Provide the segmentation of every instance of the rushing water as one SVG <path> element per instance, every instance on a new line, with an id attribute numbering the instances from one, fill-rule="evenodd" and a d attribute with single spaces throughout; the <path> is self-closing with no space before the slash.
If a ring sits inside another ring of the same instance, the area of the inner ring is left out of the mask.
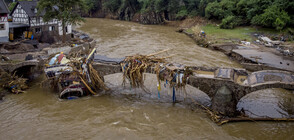
<path id="1" fill-rule="evenodd" d="M 163 87 L 161 100 L 157 99 L 156 82 L 156 77 L 150 74 L 146 74 L 145 86 L 151 91 L 152 95 L 147 95 L 139 89 L 124 88 L 121 86 L 122 78 L 122 74 L 113 74 L 105 77 L 106 83 L 112 90 L 108 95 L 85 97 L 80 99 L 67 101 L 58 99 L 57 95 L 49 91 L 42 89 L 36 84 L 24 94 L 16 95 L 8 95 L 0 104 L 0 140 L 13 139 L 290 139 L 294 139 L 294 122 L 252 122 L 232 123 L 221 126 L 218 126 L 208 119 L 204 111 L 194 106 L 184 102 L 171 104 L 170 89 Z M 150 26 L 127 22 L 103 19 L 87 19 L 86 23 L 82 25 L 79 29 L 92 35 L 98 42 L 98 53 L 112 57 L 121 57 L 138 53 L 143 54 L 148 54 L 168 48 L 172 50 L 165 56 L 176 54 L 169 61 L 181 63 L 188 65 L 228 67 L 241 67 L 221 53 L 199 47 L 188 37 L 182 34 L 177 33 L 173 27 L 160 26 L 154 25 Z M 268 89 L 255 92 L 244 97 L 238 104 L 238 108 L 244 108 L 247 114 L 253 117 L 269 116 L 272 117 L 293 117 L 294 108 L 293 104 L 294 98 L 292 92 L 279 89 Z M 202 92 L 192 87 L 188 86 L 187 91 L 199 102 L 205 105 L 210 105 L 210 99 Z"/>

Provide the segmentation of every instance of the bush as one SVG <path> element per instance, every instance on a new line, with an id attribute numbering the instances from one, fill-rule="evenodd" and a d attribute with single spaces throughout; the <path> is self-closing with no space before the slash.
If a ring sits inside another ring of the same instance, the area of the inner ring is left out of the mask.
<path id="1" fill-rule="evenodd" d="M 205 16 L 210 19 L 216 19 L 221 20 L 226 17 L 232 15 L 236 9 L 236 0 L 223 0 L 219 2 L 216 1 L 208 4 L 205 10 Z"/>
<path id="2" fill-rule="evenodd" d="M 103 7 L 109 10 L 114 13 L 115 12 L 120 8 L 121 4 L 121 0 L 110 0 L 106 1 L 103 5 Z"/>
<path id="3" fill-rule="evenodd" d="M 209 19 L 214 19 L 212 18 L 218 19 L 222 19 L 224 14 L 224 12 L 221 8 L 218 2 L 212 2 L 214 3 L 209 3 L 205 9 L 205 17 L 207 17 Z"/>
<path id="4" fill-rule="evenodd" d="M 273 27 L 277 29 L 277 30 L 281 30 L 286 27 L 287 24 L 290 24 L 290 16 L 283 10 L 282 10 L 278 7 L 274 5 L 266 9 L 263 14 L 255 16 L 251 21 L 252 24 L 259 25 L 267 27 Z"/>
<path id="5" fill-rule="evenodd" d="M 180 10 L 176 15 L 176 18 L 179 19 L 183 19 L 184 18 L 188 15 L 188 11 L 185 9 Z"/>
<path id="6" fill-rule="evenodd" d="M 9 9 L 11 12 L 17 3 L 15 2 L 14 2 L 9 5 Z"/>
<path id="7" fill-rule="evenodd" d="M 220 27 L 220 28 L 227 29 L 232 29 L 237 26 L 240 25 L 241 21 L 242 21 L 241 19 L 234 16 L 227 16 L 227 17 L 223 19 L 221 24 Z"/>

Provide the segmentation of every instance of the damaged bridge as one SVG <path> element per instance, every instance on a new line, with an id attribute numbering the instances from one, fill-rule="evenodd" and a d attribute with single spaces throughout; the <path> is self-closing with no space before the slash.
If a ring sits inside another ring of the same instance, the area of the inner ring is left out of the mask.
<path id="1" fill-rule="evenodd" d="M 202 91 L 208 95 L 212 100 L 212 109 L 216 111 L 224 114 L 229 116 L 233 116 L 236 112 L 236 107 L 239 101 L 245 96 L 255 91 L 271 88 L 281 88 L 289 90 L 294 90 L 294 73 L 277 70 L 269 70 L 261 71 L 250 73 L 243 69 L 223 68 L 216 68 L 194 67 L 189 67 L 189 69 L 193 71 L 193 74 L 189 76 L 187 83 L 188 84 Z M 120 64 L 125 58 L 108 58 L 104 56 L 95 55 L 93 65 L 94 69 L 98 71 L 99 75 L 103 77 L 107 75 L 118 73 L 122 73 L 122 69 Z M 6 71 L 11 73 L 16 72 L 22 72 L 20 73 L 28 72 L 32 73 L 32 72 L 40 70 L 44 64 L 42 61 L 34 60 L 29 60 L 31 61 L 26 61 L 15 63 L 0 64 L 0 68 Z M 155 74 L 154 68 L 149 67 L 146 72 Z"/>
<path id="2" fill-rule="evenodd" d="M 9 73 L 15 74 L 22 77 L 27 78 L 30 80 L 32 80 L 39 76 L 42 73 L 44 64 L 43 61 L 35 60 L 28 60 L 28 61 L 10 62 L 4 63 L 0 63 L 0 69 L 1 69 Z"/>
<path id="3" fill-rule="evenodd" d="M 294 77 L 293 73 L 283 71 L 275 70 L 270 70 L 260 71 L 249 74 L 246 70 L 242 69 L 224 68 L 215 68 L 193 67 L 188 67 L 193 70 L 193 75 L 189 76 L 188 84 L 202 91 L 208 95 L 212 100 L 212 107 L 215 111 L 220 112 L 224 114 L 229 116 L 233 116 L 236 112 L 236 107 L 239 101 L 245 96 L 255 91 L 271 88 L 281 88 L 289 90 L 294 90 Z M 122 72 L 122 69 L 119 63 L 124 60 L 122 59 L 114 58 L 114 59 L 103 56 L 95 56 L 93 67 L 99 72 L 100 76 L 103 76 Z M 146 72 L 149 73 L 155 73 L 154 68 L 148 68 Z M 224 90 L 226 94 L 222 94 Z"/>
<path id="4" fill-rule="evenodd" d="M 37 60 L 30 60 L 26 61 L 16 62 L 6 63 L 2 63 L 0 64 L 0 68 L 1 68 L 6 71 L 10 73 L 12 73 L 21 69 L 25 67 L 36 67 L 40 65 L 40 62 Z"/>

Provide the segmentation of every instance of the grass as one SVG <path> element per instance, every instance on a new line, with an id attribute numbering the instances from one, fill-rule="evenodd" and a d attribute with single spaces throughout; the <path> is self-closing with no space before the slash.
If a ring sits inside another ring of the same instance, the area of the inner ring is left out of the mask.
<path id="1" fill-rule="evenodd" d="M 249 41 L 251 42 L 255 40 L 253 36 L 251 35 L 254 33 L 273 34 L 280 34 L 280 32 L 273 29 L 261 28 L 256 28 L 248 26 L 244 27 L 239 27 L 232 29 L 220 29 L 220 27 L 213 25 L 209 24 L 201 27 L 206 33 L 208 39 L 212 41 L 221 42 L 230 42 L 233 40 L 244 40 Z"/>
<path id="2" fill-rule="evenodd" d="M 235 39 L 246 40 L 251 41 L 252 40 L 251 33 L 255 32 L 257 31 L 252 28 L 248 27 L 240 27 L 233 29 L 220 29 L 219 27 L 211 25 L 205 25 L 207 26 L 202 26 L 202 30 L 204 30 L 205 31 L 208 38 L 211 39 L 221 40 L 226 39 Z"/>

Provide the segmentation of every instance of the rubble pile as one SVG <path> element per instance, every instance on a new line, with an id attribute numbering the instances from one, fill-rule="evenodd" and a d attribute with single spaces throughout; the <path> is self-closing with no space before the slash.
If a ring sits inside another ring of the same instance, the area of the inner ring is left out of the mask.
<path id="1" fill-rule="evenodd" d="M 91 38 L 90 37 L 88 34 L 73 30 L 72 32 L 74 37 L 73 41 L 77 43 L 90 42 L 94 40 Z"/>
<path id="2" fill-rule="evenodd" d="M 280 52 L 282 54 L 286 56 L 294 56 L 294 50 L 293 46 L 291 46 L 287 45 L 286 41 L 288 40 L 287 38 L 286 40 L 284 36 L 278 37 L 271 37 L 277 40 L 272 40 L 272 39 L 266 36 L 255 34 L 256 37 L 257 35 L 258 40 L 255 41 L 255 43 L 266 46 L 267 47 L 272 48 L 276 48 L 276 50 Z"/>

